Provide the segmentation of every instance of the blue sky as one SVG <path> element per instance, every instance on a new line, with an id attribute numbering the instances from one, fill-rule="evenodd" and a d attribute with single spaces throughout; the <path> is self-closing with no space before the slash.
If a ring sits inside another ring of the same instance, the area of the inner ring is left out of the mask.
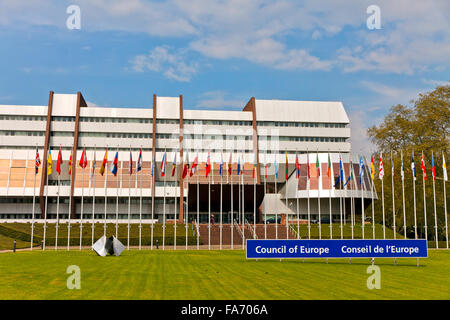
<path id="1" fill-rule="evenodd" d="M 393 104 L 407 103 L 421 92 L 426 92 L 449 80 L 450 50 L 449 1 L 441 1 L 319 1 L 215 1 L 211 0 L 173 1 L 114 0 L 30 1 L 1 0 L 0 5 L 0 104 L 23 104 L 46 105 L 49 89 L 59 93 L 81 92 L 91 105 L 126 107 L 151 107 L 153 93 L 162 96 L 183 95 L 185 108 L 241 109 L 251 96 L 262 99 L 338 100 L 343 102 L 351 120 L 353 150 L 367 152 L 373 149 L 365 135 L 366 128 L 379 123 Z M 70 30 L 66 27 L 67 7 L 73 3 L 81 9 L 81 30 Z M 366 25 L 368 5 L 379 5 L 382 29 L 369 30 Z"/>

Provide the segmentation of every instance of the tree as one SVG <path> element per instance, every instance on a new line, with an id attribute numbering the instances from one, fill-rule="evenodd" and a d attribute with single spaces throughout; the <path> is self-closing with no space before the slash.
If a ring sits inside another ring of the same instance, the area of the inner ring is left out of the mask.
<path id="1" fill-rule="evenodd" d="M 428 236 L 430 240 L 434 240 L 434 210 L 432 188 L 433 181 L 431 176 L 430 167 L 431 152 L 433 151 L 436 169 L 436 203 L 439 231 L 439 239 L 444 240 L 445 234 L 444 200 L 442 175 L 442 153 L 447 154 L 449 147 L 450 115 L 450 85 L 436 87 L 431 93 L 419 94 L 417 99 L 412 101 L 411 107 L 398 104 L 392 107 L 380 125 L 369 128 L 367 132 L 371 140 L 378 148 L 375 158 L 377 162 L 375 166 L 379 167 L 379 154 L 383 151 L 383 162 L 385 170 L 384 184 L 386 224 L 390 228 L 393 224 L 392 201 L 392 187 L 391 160 L 390 155 L 392 151 L 395 171 L 394 188 L 396 231 L 403 233 L 403 221 L 402 186 L 400 173 L 401 161 L 399 152 L 403 151 L 403 163 L 405 175 L 405 208 L 407 219 L 408 237 L 414 236 L 413 195 L 413 183 L 411 167 L 411 157 L 414 152 L 415 165 L 417 174 L 416 187 L 416 209 L 419 234 L 423 237 L 424 231 L 424 208 L 422 180 L 422 171 L 420 167 L 421 151 L 424 153 L 428 178 L 425 183 L 426 195 L 426 206 L 428 230 Z M 381 200 L 381 183 L 379 179 L 374 179 L 379 201 L 375 202 L 376 222 L 382 222 Z M 447 198 L 450 188 L 447 188 Z M 369 213 L 372 208 L 367 208 Z"/>

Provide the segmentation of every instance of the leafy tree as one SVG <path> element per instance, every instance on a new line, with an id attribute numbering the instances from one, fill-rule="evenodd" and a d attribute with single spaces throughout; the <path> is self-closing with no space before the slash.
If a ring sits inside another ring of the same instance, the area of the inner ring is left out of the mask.
<path id="1" fill-rule="evenodd" d="M 446 186 L 446 195 L 443 194 L 443 182 L 442 155 L 444 154 L 449 164 L 450 160 L 447 155 L 449 147 L 450 115 L 450 85 L 439 86 L 431 92 L 420 94 L 417 99 L 412 101 L 412 106 L 396 105 L 392 107 L 380 125 L 369 128 L 367 132 L 370 139 L 378 148 L 374 155 L 376 171 L 375 186 L 379 198 L 375 203 L 376 222 L 382 222 L 381 182 L 378 178 L 379 158 L 383 151 L 383 162 L 385 174 L 383 182 L 386 226 L 393 227 L 392 184 L 391 162 L 395 167 L 394 190 L 396 230 L 403 235 L 403 201 L 402 182 L 400 172 L 401 163 L 400 152 L 403 152 L 403 163 L 405 175 L 404 185 L 405 193 L 405 205 L 407 233 L 408 237 L 414 237 L 414 209 L 413 182 L 411 164 L 412 153 L 414 155 L 415 165 L 417 176 L 415 183 L 416 207 L 416 213 L 419 237 L 424 237 L 424 229 L 425 220 L 422 171 L 420 167 L 422 151 L 425 159 L 428 180 L 425 181 L 426 212 L 429 240 L 434 240 L 435 230 L 433 190 L 433 179 L 430 169 L 431 153 L 433 152 L 437 178 L 435 182 L 436 202 L 436 209 L 438 220 L 438 226 L 439 240 L 445 240 L 445 222 L 444 201 L 448 196 L 450 187 Z M 366 214 L 372 212 L 368 207 Z"/>

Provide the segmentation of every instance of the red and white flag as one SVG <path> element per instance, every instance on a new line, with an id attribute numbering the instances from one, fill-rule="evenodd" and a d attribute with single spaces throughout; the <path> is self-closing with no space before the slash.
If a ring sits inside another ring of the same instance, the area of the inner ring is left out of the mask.
<path id="1" fill-rule="evenodd" d="M 207 178 L 211 170 L 210 155 L 209 151 L 208 154 L 206 165 L 206 176 Z"/>
<path id="2" fill-rule="evenodd" d="M 198 154 L 195 158 L 190 171 L 190 177 L 192 177 L 195 173 L 197 169 L 198 161 Z"/>
<path id="3" fill-rule="evenodd" d="M 423 172 L 423 179 L 426 180 L 427 180 L 426 170 L 424 156 L 422 152 L 421 163 L 421 168 Z"/>
<path id="4" fill-rule="evenodd" d="M 379 172 L 379 179 L 382 180 L 384 175 L 384 170 L 382 157 L 382 153 L 380 153 L 380 157 Z"/>
<path id="5" fill-rule="evenodd" d="M 79 163 L 79 166 L 83 168 L 84 169 L 87 165 L 87 161 L 86 150 L 84 147 L 83 150 Z"/>
<path id="6" fill-rule="evenodd" d="M 56 172 L 57 170 L 58 174 L 59 176 L 61 173 L 61 165 L 63 162 L 61 148 L 60 146 L 57 160 Z"/>

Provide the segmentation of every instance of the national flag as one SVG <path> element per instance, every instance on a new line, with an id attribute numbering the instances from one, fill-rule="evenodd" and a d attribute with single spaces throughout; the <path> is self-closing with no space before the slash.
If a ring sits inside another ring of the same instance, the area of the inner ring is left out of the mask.
<path id="1" fill-rule="evenodd" d="M 255 179 L 257 165 L 257 161 L 256 152 L 254 155 L 254 159 L 253 174 L 253 179 Z"/>
<path id="2" fill-rule="evenodd" d="M 35 163 L 35 174 L 37 174 L 39 169 L 40 164 L 41 164 L 40 158 L 37 146 L 36 148 L 36 152 Z M 444 163 L 445 165 L 445 162 Z"/>
<path id="3" fill-rule="evenodd" d="M 174 157 L 174 159 L 172 165 L 172 177 L 174 176 L 176 168 L 176 160 L 177 152 L 175 152 Z"/>
<path id="4" fill-rule="evenodd" d="M 185 178 L 188 172 L 189 166 L 189 155 L 187 152 L 186 157 L 186 162 L 184 164 L 182 176 L 183 180 Z"/>
<path id="5" fill-rule="evenodd" d="M 275 160 L 274 164 L 276 172 L 275 171 L 276 175 L 276 179 L 278 179 L 278 166 L 276 157 L 275 156 Z"/>
<path id="6" fill-rule="evenodd" d="M 232 154 L 230 151 L 230 155 L 228 165 L 228 175 L 231 176 L 232 172 Z"/>
<path id="7" fill-rule="evenodd" d="M 51 152 L 51 147 L 49 147 L 47 161 L 47 176 L 51 174 L 52 172 L 52 164 L 53 166 Z"/>
<path id="8" fill-rule="evenodd" d="M 205 168 L 206 166 L 206 176 L 208 179 L 209 174 L 211 170 L 210 155 L 209 151 L 208 154 L 206 163 Z"/>
<path id="9" fill-rule="evenodd" d="M 95 173 L 96 159 L 96 153 L 94 150 L 94 155 L 92 169 L 92 175 L 93 177 Z"/>
<path id="10" fill-rule="evenodd" d="M 114 158 L 112 165 L 111 172 L 112 172 L 114 176 L 116 176 L 118 171 L 118 151 L 117 151 Z"/>
<path id="11" fill-rule="evenodd" d="M 265 179 L 267 179 L 267 171 L 268 173 L 267 167 L 267 163 L 264 164 L 265 174 Z"/>
<path id="12" fill-rule="evenodd" d="M 222 178 L 223 172 L 223 154 L 221 154 L 221 161 L 219 169 L 219 173 Z"/>
<path id="13" fill-rule="evenodd" d="M 431 173 L 432 171 L 433 180 L 436 180 L 435 166 L 433 154 L 432 152 L 431 161 Z"/>
<path id="14" fill-rule="evenodd" d="M 285 167 L 286 165 L 285 172 L 285 179 L 287 182 L 288 178 L 288 162 L 287 151 L 285 151 Z"/>
<path id="15" fill-rule="evenodd" d="M 412 154 L 411 171 L 412 169 L 413 179 L 416 180 L 416 171 L 415 167 L 414 154 Z"/>
<path id="16" fill-rule="evenodd" d="M 343 186 L 345 187 L 352 179 L 353 181 L 353 176 L 352 167 L 353 169 L 352 159 L 350 162 L 350 166 L 349 171 L 350 169 L 350 174 Z"/>
<path id="17" fill-rule="evenodd" d="M 298 179 L 300 175 L 300 169 L 298 157 L 297 151 L 296 153 L 295 168 L 296 174 L 296 178 Z"/>
<path id="18" fill-rule="evenodd" d="M 421 168 L 423 172 L 423 179 L 426 180 L 427 180 L 426 170 L 424 156 L 422 152 L 421 163 Z"/>
<path id="19" fill-rule="evenodd" d="M 195 173 L 197 169 L 198 163 L 198 153 L 197 156 L 195 158 L 190 171 L 190 177 L 192 177 Z"/>
<path id="20" fill-rule="evenodd" d="M 165 176 L 166 166 L 166 152 L 164 152 L 160 167 L 161 171 L 161 176 Z"/>
<path id="21" fill-rule="evenodd" d="M 86 151 L 84 147 L 83 150 L 79 163 L 79 166 L 84 169 L 87 165 L 87 160 Z"/>
<path id="22" fill-rule="evenodd" d="M 153 178 L 154 172 L 154 167 L 155 159 L 154 154 L 152 159 L 151 166 L 151 175 Z"/>
<path id="23" fill-rule="evenodd" d="M 364 169 L 365 171 L 363 160 L 361 155 L 360 158 L 360 164 L 359 162 L 360 168 L 360 181 L 361 189 L 363 184 L 364 178 Z"/>
<path id="24" fill-rule="evenodd" d="M 242 159 L 241 175 L 244 175 L 244 160 L 242 156 L 243 161 Z"/>
<path id="25" fill-rule="evenodd" d="M 379 179 L 382 180 L 384 175 L 384 170 L 382 157 L 382 153 L 380 153 L 380 157 L 379 170 Z"/>
<path id="26" fill-rule="evenodd" d="M 142 149 L 140 149 L 140 150 L 137 163 L 136 166 L 136 172 L 138 172 L 142 170 L 142 166 L 143 162 L 142 157 Z"/>
<path id="27" fill-rule="evenodd" d="M 448 181 L 447 169 L 446 166 L 444 154 L 443 155 L 443 165 L 442 163 L 443 171 L 443 179 L 444 181 Z"/>
<path id="28" fill-rule="evenodd" d="M 317 176 L 319 179 L 320 175 L 320 165 L 319 160 L 318 153 L 316 153 L 316 166 Z"/>
<path id="29" fill-rule="evenodd" d="M 373 156 L 372 154 L 371 159 L 371 177 L 372 181 L 374 181 L 375 169 L 374 161 Z"/>
<path id="30" fill-rule="evenodd" d="M 99 171 L 102 176 L 104 175 L 102 174 L 104 174 L 107 163 L 107 159 L 108 149 L 106 149 L 104 157 Z"/>
<path id="31" fill-rule="evenodd" d="M 68 168 L 69 166 L 68 171 L 69 175 L 71 175 L 72 159 L 72 149 L 70 154 Z"/>
<path id="32" fill-rule="evenodd" d="M 238 157 L 237 172 L 238 177 L 241 173 L 240 158 L 241 157 Z"/>
<path id="33" fill-rule="evenodd" d="M 330 153 L 328 153 L 328 164 L 327 171 L 327 175 L 330 179 L 331 175 L 331 166 L 332 166 L 331 162 Z"/>
<path id="34" fill-rule="evenodd" d="M 129 166 L 129 174 L 132 175 L 133 169 L 133 163 L 132 156 L 132 152 L 130 151 Z"/>
<path id="35" fill-rule="evenodd" d="M 404 171 L 403 160 L 402 151 L 401 154 L 401 178 L 403 182 L 404 179 Z"/>
<path id="36" fill-rule="evenodd" d="M 57 165 L 56 170 L 58 173 L 59 176 L 61 173 L 61 165 L 63 162 L 62 156 L 61 147 L 59 149 L 57 161 Z"/>

